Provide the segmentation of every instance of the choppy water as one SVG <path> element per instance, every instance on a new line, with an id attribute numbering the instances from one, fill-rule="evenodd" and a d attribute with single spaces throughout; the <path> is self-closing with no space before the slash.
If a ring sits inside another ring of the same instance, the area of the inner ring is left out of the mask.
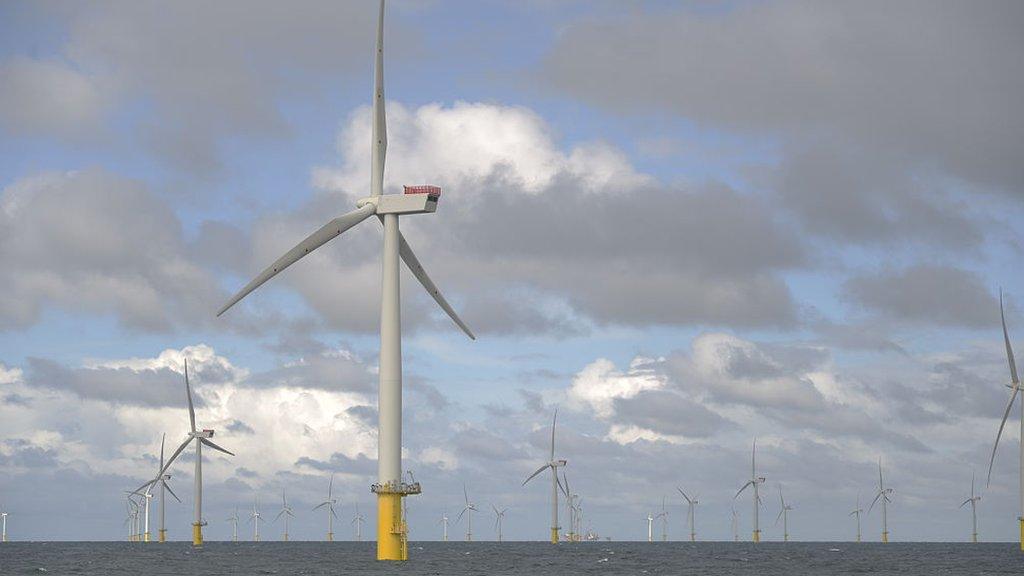
<path id="1" fill-rule="evenodd" d="M 318 575 L 363 574 L 457 575 L 553 575 L 579 574 L 608 575 L 833 575 L 864 574 L 937 576 L 942 575 L 1024 574 L 1024 556 L 1016 544 L 863 543 L 761 543 L 663 543 L 609 542 L 554 546 L 544 543 L 493 543 L 435 542 L 411 543 L 409 563 L 381 563 L 374 561 L 374 543 L 316 543 L 312 542 L 210 543 L 196 551 L 187 543 L 148 544 L 116 543 L 10 543 L 0 544 L 0 575 L 91 575 L 104 576 L 133 575 Z"/>

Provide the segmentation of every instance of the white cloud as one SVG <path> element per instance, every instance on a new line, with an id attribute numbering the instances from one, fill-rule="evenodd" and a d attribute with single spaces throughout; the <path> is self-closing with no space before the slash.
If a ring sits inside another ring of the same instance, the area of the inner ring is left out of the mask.
<path id="1" fill-rule="evenodd" d="M 76 70 L 61 62 L 37 60 L 23 57 L 16 57 L 0 63 L 0 129 L 16 134 L 42 134 L 58 137 L 79 137 L 87 133 L 102 130 L 102 121 L 110 103 L 107 95 L 93 77 Z"/>
<path id="2" fill-rule="evenodd" d="M 638 356 L 633 359 L 625 372 L 618 370 L 613 362 L 607 359 L 600 358 L 589 364 L 574 376 L 568 395 L 570 402 L 592 409 L 599 417 L 606 418 L 613 414 L 613 404 L 615 399 L 630 398 L 645 390 L 657 390 L 665 387 L 668 378 L 650 366 L 655 360 Z"/>

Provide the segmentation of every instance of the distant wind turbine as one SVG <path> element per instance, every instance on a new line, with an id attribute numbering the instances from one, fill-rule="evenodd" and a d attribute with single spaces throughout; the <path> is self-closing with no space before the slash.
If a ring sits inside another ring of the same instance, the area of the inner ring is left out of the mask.
<path id="1" fill-rule="evenodd" d="M 180 504 L 182 501 L 171 489 L 168 483 L 171 477 L 171 474 L 164 473 L 159 475 L 156 481 L 160 486 L 160 500 L 159 504 L 160 508 L 159 517 L 158 542 L 162 543 L 166 542 L 165 514 L 166 504 L 166 493 L 170 493 Z M 164 434 L 161 441 L 160 464 L 160 471 L 164 471 L 164 450 L 166 433 Z"/>
<path id="2" fill-rule="evenodd" d="M 653 542 L 653 525 L 654 517 L 648 512 L 647 518 L 648 528 L 647 533 L 648 531 L 648 541 L 649 543 Z"/>
<path id="3" fill-rule="evenodd" d="M 793 509 L 790 505 L 785 502 L 781 483 L 779 484 L 780 506 L 780 511 L 775 522 L 777 526 L 779 519 L 782 519 L 784 530 L 784 542 L 788 542 L 788 512 Z"/>
<path id="4" fill-rule="evenodd" d="M 139 490 L 146 488 L 160 480 L 164 476 L 171 465 L 190 443 L 195 442 L 194 504 L 193 533 L 193 546 L 199 546 L 203 545 L 202 526 L 207 525 L 202 516 L 202 449 L 203 445 L 234 457 L 233 453 L 217 445 L 210 440 L 214 435 L 214 429 L 197 430 L 194 408 L 188 374 L 187 358 L 184 362 L 184 374 L 190 425 L 190 432 L 185 440 L 164 464 L 156 478 L 145 484 Z"/>
<path id="5" fill-rule="evenodd" d="M 1022 387 L 1018 376 L 1011 344 L 1008 335 L 1003 307 L 1003 297 L 1002 292 L 1000 288 L 1000 312 L 1004 341 L 1011 379 L 1011 383 L 1007 385 L 1011 390 L 1010 397 L 998 430 L 989 465 L 987 485 L 990 485 L 993 465 L 1000 437 L 1012 409 L 1015 400 Z M 1019 474 L 1020 512 L 1018 519 L 1020 531 L 1020 549 L 1024 552 L 1024 402 L 1022 402 L 1020 425 L 1021 435 L 1020 440 L 1020 469 Z"/>
<path id="6" fill-rule="evenodd" d="M 492 508 L 496 516 L 495 528 L 497 532 L 498 542 L 503 542 L 502 523 L 503 519 L 506 512 L 507 512 L 507 507 L 500 510 L 492 504 Z"/>
<path id="7" fill-rule="evenodd" d="M 734 507 L 731 507 L 731 521 L 734 539 L 734 543 L 739 541 L 738 523 L 738 514 Z"/>
<path id="8" fill-rule="evenodd" d="M 557 417 L 557 408 L 553 417 L 552 423 L 550 453 L 550 460 L 523 481 L 524 486 L 532 479 L 549 468 L 552 473 L 552 513 L 551 536 L 551 544 L 557 544 L 560 539 L 559 533 L 560 529 L 558 522 L 558 497 L 559 487 L 558 468 L 566 465 L 567 461 L 563 459 L 555 460 L 555 433 Z"/>
<path id="9" fill-rule="evenodd" d="M 894 492 L 892 488 L 885 488 L 882 472 L 881 457 L 878 461 L 879 475 L 879 488 L 871 505 L 869 506 L 868 515 L 877 502 L 881 501 L 882 519 L 882 542 L 887 544 L 889 533 L 887 527 L 887 504 L 891 502 L 890 495 Z"/>
<path id="10" fill-rule="evenodd" d="M 384 0 L 380 1 L 376 36 L 374 96 L 372 106 L 372 134 L 370 195 L 357 201 L 355 210 L 333 219 L 307 237 L 264 270 L 237 293 L 218 312 L 218 316 L 277 274 L 326 243 L 374 215 L 380 220 L 383 229 L 380 331 L 378 421 L 378 478 L 372 489 L 378 498 L 377 560 L 407 560 L 406 530 L 394 528 L 404 525 L 402 501 L 406 496 L 421 493 L 420 485 L 403 483 L 401 454 L 402 450 L 402 374 L 400 304 L 400 260 L 405 262 L 411 272 L 458 327 L 472 340 L 475 336 L 453 310 L 424 269 L 399 229 L 399 216 L 436 212 L 441 188 L 429 186 L 405 187 L 405 194 L 384 194 L 383 186 L 387 141 L 384 86 Z"/>
<path id="11" fill-rule="evenodd" d="M 233 515 L 226 519 L 226 521 L 232 523 L 232 542 L 238 542 L 237 531 L 237 524 L 239 519 L 238 515 L 238 511 L 237 506 L 234 511 Z"/>
<path id="12" fill-rule="evenodd" d="M 753 542 L 760 542 L 759 513 L 759 509 L 762 503 L 759 493 L 759 485 L 765 483 L 765 477 L 757 477 L 756 464 L 756 438 L 755 438 L 752 451 L 751 470 L 751 479 L 746 482 L 739 490 L 734 497 L 735 500 L 749 485 L 753 490 Z"/>
<path id="13" fill-rule="evenodd" d="M 857 504 L 855 509 L 848 514 L 851 516 L 855 516 L 857 529 L 856 536 L 856 542 L 862 542 L 861 527 L 861 521 L 860 516 L 863 511 L 860 504 L 860 496 L 858 493 L 857 500 Z"/>
<path id="14" fill-rule="evenodd" d="M 254 506 L 252 511 L 250 514 L 248 522 L 254 524 L 254 529 L 253 542 L 260 542 L 259 525 L 259 521 L 262 516 L 259 510 L 259 499 L 257 494 L 254 500 Z"/>
<path id="15" fill-rule="evenodd" d="M 334 534 L 333 529 L 333 520 L 337 518 L 337 515 L 334 508 L 337 502 L 337 500 L 333 498 L 333 485 L 334 474 L 332 473 L 329 484 L 328 499 L 311 509 L 314 511 L 325 506 L 328 511 L 328 524 L 327 541 L 332 543 Z"/>
<path id="16" fill-rule="evenodd" d="M 362 541 L 362 526 L 365 521 L 364 516 L 359 512 L 358 503 L 355 503 L 355 515 L 350 523 L 355 525 L 356 529 L 356 541 Z"/>
<path id="17" fill-rule="evenodd" d="M 443 526 L 443 541 L 448 543 L 448 532 L 449 518 L 445 512 L 443 512 L 441 520 L 439 520 L 438 524 Z"/>
<path id="18" fill-rule="evenodd" d="M 699 502 L 696 497 L 690 498 L 681 488 L 677 487 L 678 490 L 688 504 L 688 522 L 690 529 L 690 541 L 695 543 L 695 537 L 696 533 L 695 528 L 695 509 Z"/>
<path id="19" fill-rule="evenodd" d="M 661 538 L 662 542 L 667 542 L 667 536 L 668 514 L 666 507 L 666 499 L 663 495 L 663 499 L 661 512 L 655 517 L 661 519 Z"/>
<path id="20" fill-rule="evenodd" d="M 977 544 L 978 540 L 977 520 L 976 511 L 977 502 L 981 500 L 981 496 L 975 494 L 975 478 L 973 470 L 972 472 L 971 495 L 960 505 L 960 509 L 969 502 L 971 506 L 972 516 L 972 542 Z"/>
<path id="21" fill-rule="evenodd" d="M 275 522 L 284 515 L 284 530 L 283 541 L 289 541 L 289 519 L 294 517 L 292 508 L 288 506 L 284 489 L 282 491 L 282 510 L 275 516 L 274 521 Z"/>
<path id="22" fill-rule="evenodd" d="M 2 536 L 0 536 L 0 542 L 7 542 L 7 538 L 6 521 L 8 514 L 8 512 L 4 511 L 0 513 L 0 519 L 2 519 Z"/>
<path id="23" fill-rule="evenodd" d="M 464 483 L 464 497 L 465 505 L 457 518 L 456 523 L 460 521 L 465 513 L 467 517 L 467 526 L 466 541 L 472 541 L 472 512 L 477 511 L 475 504 L 470 502 L 468 498 L 468 492 Z"/>

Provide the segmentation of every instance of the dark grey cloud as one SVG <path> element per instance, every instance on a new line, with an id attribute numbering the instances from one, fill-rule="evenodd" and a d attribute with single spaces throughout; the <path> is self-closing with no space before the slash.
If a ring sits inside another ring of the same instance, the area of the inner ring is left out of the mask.
<path id="1" fill-rule="evenodd" d="M 24 439 L 11 438 L 3 440 L 3 450 L 0 450 L 0 464 L 6 468 L 12 467 L 37 469 L 41 468 L 52 469 L 57 463 L 57 454 L 55 450 L 38 446 Z"/>
<path id="2" fill-rule="evenodd" d="M 998 303 L 977 273 L 950 266 L 919 264 L 898 270 L 888 269 L 853 277 L 846 282 L 844 289 L 846 299 L 865 309 L 890 318 L 921 323 L 979 328 L 993 325 L 998 319 Z"/>
<path id="3" fill-rule="evenodd" d="M 240 420 L 234 419 L 225 427 L 227 431 L 237 434 L 242 434 L 251 435 L 255 434 L 255 430 L 251 426 Z"/>
<path id="4" fill-rule="evenodd" d="M 375 390 L 376 377 L 368 371 L 366 365 L 356 357 L 346 352 L 313 355 L 251 376 L 243 381 L 241 385 L 257 387 L 272 387 L 276 386 L 318 389 L 336 391 L 349 391 L 369 393 Z"/>
<path id="5" fill-rule="evenodd" d="M 677 392 L 658 390 L 647 390 L 629 398 L 619 398 L 614 401 L 615 421 L 620 424 L 633 425 L 661 434 L 694 438 L 711 437 L 730 425 L 729 421 L 711 410 Z"/>
<path id="6" fill-rule="evenodd" d="M 181 374 L 168 369 L 144 369 L 138 370 L 127 368 L 68 368 L 54 361 L 37 358 L 29 358 L 25 381 L 29 386 L 70 392 L 83 398 L 100 400 L 118 404 L 160 407 L 180 407 L 184 404 L 185 392 Z M 193 394 L 197 405 L 202 405 L 201 398 L 194 389 Z"/>
<path id="7" fill-rule="evenodd" d="M 722 10 L 698 10 L 685 6 L 582 20 L 566 28 L 547 56 L 543 81 L 578 98 L 616 109 L 646 113 L 653 107 L 675 112 L 704 125 L 768 132 L 792 139 L 822 138 L 852 143 L 861 150 L 875 149 L 903 158 L 916 167 L 928 166 L 970 180 L 1018 192 L 1024 182 L 1019 135 L 1024 129 L 1016 96 L 1024 90 L 1024 40 L 1018 32 L 1024 20 L 1024 6 L 1011 0 L 983 4 L 926 2 L 828 4 L 795 0 L 765 3 L 741 3 Z"/>
<path id="8" fill-rule="evenodd" d="M 371 475 L 376 474 L 377 468 L 377 463 L 376 459 L 371 459 L 361 454 L 354 459 L 346 456 L 340 453 L 333 453 L 327 461 L 319 460 L 304 456 L 297 459 L 295 465 L 301 467 L 305 467 L 325 472 L 342 472 L 347 474 L 366 475 Z"/>

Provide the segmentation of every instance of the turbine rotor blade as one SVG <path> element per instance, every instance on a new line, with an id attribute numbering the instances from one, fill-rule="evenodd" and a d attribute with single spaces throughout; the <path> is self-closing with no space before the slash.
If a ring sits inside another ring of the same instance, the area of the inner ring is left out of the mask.
<path id="1" fill-rule="evenodd" d="M 1020 387 L 1019 383 L 1014 383 L 1011 394 L 998 430 L 997 435 L 991 455 L 987 478 L 987 485 L 990 486 L 991 481 L 991 477 L 994 461 L 1000 438 L 1012 408 Z"/>
<path id="2" fill-rule="evenodd" d="M 870 514 L 871 511 L 876 502 L 884 495 L 881 491 L 875 497 L 872 502 L 868 509 L 867 514 Z"/>
<path id="3" fill-rule="evenodd" d="M 376 209 L 375 204 L 369 203 L 357 209 L 332 220 L 311 234 L 265 269 L 237 293 L 217 313 L 217 317 L 221 315 L 246 296 L 267 281 L 314 250 L 358 224 L 374 213 Z"/>
<path id="4" fill-rule="evenodd" d="M 157 476 L 158 478 L 164 475 L 165 472 L 187 446 L 191 443 L 193 439 L 192 437 L 188 437 L 176 450 L 171 456 L 165 463 L 163 467 Z"/>
<path id="5" fill-rule="evenodd" d="M 384 5 L 384 0 L 380 3 L 376 45 L 374 98 L 372 106 L 373 117 L 372 122 L 372 161 L 371 184 L 371 195 L 378 196 L 382 194 L 383 188 L 383 176 L 387 144 L 384 91 L 383 64 Z"/>
<path id="6" fill-rule="evenodd" d="M 522 485 L 524 485 L 532 479 L 538 475 L 550 466 L 550 464 L 545 464 L 532 474 L 524 481 Z M 468 504 L 468 495 L 466 498 Z"/>
<path id="7" fill-rule="evenodd" d="M 409 269 L 425 289 L 458 327 L 472 340 L 476 340 L 475 336 L 450 305 L 426 272 L 402 234 L 399 233 L 399 254 Z"/>
<path id="8" fill-rule="evenodd" d="M 554 412 L 552 425 L 551 438 L 551 452 L 550 461 L 554 462 L 555 456 L 555 432 L 557 417 L 557 407 Z"/>
<path id="9" fill-rule="evenodd" d="M 190 422 L 192 432 L 196 432 L 197 428 L 196 429 L 195 415 L 188 375 L 187 357 L 184 361 L 185 380 L 187 395 L 188 406 Z"/>
<path id="10" fill-rule="evenodd" d="M 181 499 L 177 496 L 166 481 L 162 482 L 164 488 L 180 503 L 182 503 Z"/>
<path id="11" fill-rule="evenodd" d="M 1019 383 L 1014 357 L 1007 331 L 1003 306 L 1002 290 L 1000 288 L 1000 312 L 1005 345 L 1009 367 L 1010 369 L 1012 382 L 1018 385 Z"/>
<path id="12" fill-rule="evenodd" d="M 205 445 L 209 447 L 229 455 L 235 456 L 235 454 L 219 446 L 206 438 L 200 438 L 201 442 Z"/>
<path id="13" fill-rule="evenodd" d="M 734 497 L 734 499 L 738 497 L 747 487 L 752 485 L 754 481 L 749 481 L 743 485 L 739 490 Z"/>

